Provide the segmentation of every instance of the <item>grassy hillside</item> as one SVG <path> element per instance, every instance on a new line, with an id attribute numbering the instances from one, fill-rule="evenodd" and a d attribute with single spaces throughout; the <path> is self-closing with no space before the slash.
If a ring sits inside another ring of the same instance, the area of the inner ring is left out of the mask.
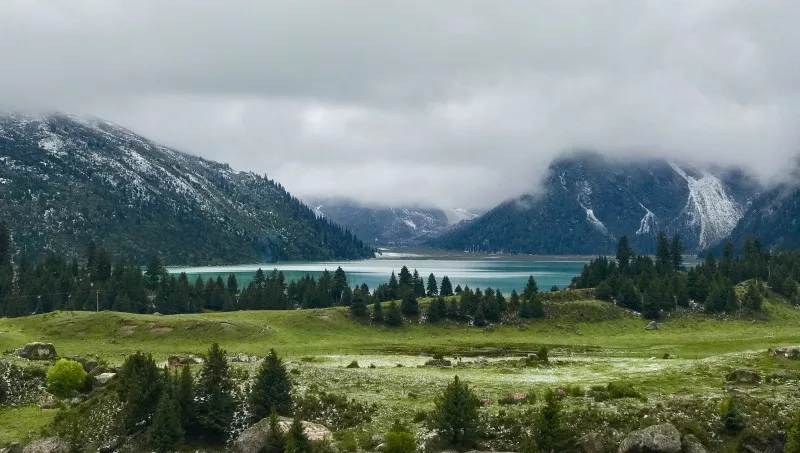
<path id="1" fill-rule="evenodd" d="M 643 330 L 646 323 L 638 317 L 610 304 L 597 301 L 554 302 L 547 305 L 548 319 L 530 322 L 527 326 L 500 326 L 493 330 L 451 325 L 436 326 L 410 323 L 396 329 L 367 325 L 351 320 L 344 308 L 312 310 L 236 312 L 165 316 L 142 315 L 108 312 L 59 312 L 30 317 L 0 320 L 0 349 L 9 351 L 31 341 L 43 341 L 55 343 L 59 354 L 94 354 L 113 361 L 138 350 L 151 352 L 158 358 L 181 352 L 203 353 L 213 340 L 232 352 L 261 355 L 271 347 L 290 357 L 325 354 L 412 354 L 439 352 L 455 355 L 468 355 L 533 351 L 541 345 L 579 350 L 601 348 L 616 355 L 649 356 L 667 350 L 671 353 L 698 358 L 716 354 L 766 348 L 778 344 L 800 344 L 800 310 L 782 303 L 767 300 L 763 319 L 739 318 L 714 319 L 701 314 L 674 314 L 663 321 L 662 330 L 651 332 Z"/>

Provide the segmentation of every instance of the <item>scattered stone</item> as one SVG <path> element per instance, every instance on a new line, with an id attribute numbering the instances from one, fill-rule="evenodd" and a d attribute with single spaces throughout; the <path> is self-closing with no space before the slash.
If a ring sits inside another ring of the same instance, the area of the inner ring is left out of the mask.
<path id="1" fill-rule="evenodd" d="M 235 453 L 259 453 L 264 448 L 267 438 L 267 433 L 269 429 L 269 418 L 265 418 L 260 421 L 243 432 L 234 440 L 232 450 Z M 306 421 L 302 421 L 305 433 L 309 440 L 314 443 L 332 440 L 332 432 L 323 425 Z M 279 417 L 278 425 L 282 433 L 288 432 L 292 422 L 292 419 L 284 417 Z"/>
<path id="2" fill-rule="evenodd" d="M 619 447 L 618 453 L 680 453 L 682 448 L 681 443 L 681 436 L 677 429 L 672 424 L 668 424 L 655 425 L 630 433 L 622 442 Z"/>
<path id="3" fill-rule="evenodd" d="M 707 453 L 706 449 L 695 436 L 691 434 L 687 434 L 682 441 L 682 453 Z"/>
<path id="4" fill-rule="evenodd" d="M 430 359 L 432 360 L 428 360 L 425 364 L 426 366 L 435 367 L 451 367 L 453 363 L 449 360 L 445 359 Z"/>
<path id="5" fill-rule="evenodd" d="M 98 453 L 113 453 L 119 450 L 125 442 L 125 437 L 117 437 L 113 439 L 109 443 L 98 448 Z"/>
<path id="6" fill-rule="evenodd" d="M 87 398 L 86 395 L 81 395 L 70 399 L 70 403 L 73 405 L 77 405 L 82 403 L 82 402 L 86 401 Z"/>
<path id="7" fill-rule="evenodd" d="M 44 343 L 36 342 L 34 343 L 30 343 L 21 348 L 16 350 L 16 354 L 20 357 L 30 360 L 56 360 L 57 356 L 54 345 L 50 343 Z"/>
<path id="8" fill-rule="evenodd" d="M 592 432 L 583 436 L 577 441 L 578 449 L 578 453 L 603 453 L 605 450 L 602 436 L 596 432 Z"/>
<path id="9" fill-rule="evenodd" d="M 762 378 L 757 372 L 750 370 L 736 370 L 729 373 L 726 377 L 726 381 L 737 384 L 744 384 L 755 385 L 760 383 Z"/>
<path id="10" fill-rule="evenodd" d="M 0 453 L 22 453 L 23 449 L 20 443 L 13 443 L 8 446 L 4 448 L 0 449 Z"/>
<path id="11" fill-rule="evenodd" d="M 115 378 L 116 378 L 117 374 L 108 372 L 107 373 L 103 373 L 96 376 L 94 376 L 94 381 L 97 385 L 102 386 L 106 385 L 108 382 Z"/>
<path id="12" fill-rule="evenodd" d="M 800 380 L 800 371 L 780 369 L 775 371 L 766 377 L 766 382 L 777 383 L 795 381 Z"/>
<path id="13" fill-rule="evenodd" d="M 375 451 L 378 452 L 383 452 L 386 450 L 386 446 L 385 443 L 380 443 L 375 447 Z"/>
<path id="14" fill-rule="evenodd" d="M 656 321 L 652 321 L 645 326 L 645 330 L 652 331 L 660 330 L 660 328 L 657 322 Z"/>
<path id="15" fill-rule="evenodd" d="M 107 373 L 108 371 L 106 368 L 101 365 L 98 365 L 90 371 L 88 372 L 88 376 L 91 377 L 95 377 L 101 374 Z"/>
<path id="16" fill-rule="evenodd" d="M 45 392 L 39 399 L 38 403 L 39 409 L 53 409 L 57 408 L 58 402 L 57 398 L 53 395 Z"/>
<path id="17" fill-rule="evenodd" d="M 99 367 L 101 365 L 95 360 L 89 359 L 82 363 L 84 370 L 88 373 L 92 372 L 95 368 Z"/>
<path id="18" fill-rule="evenodd" d="M 239 354 L 237 355 L 233 355 L 228 358 L 230 362 L 245 363 L 252 363 L 257 362 L 261 359 L 259 357 L 251 356 L 244 354 Z"/>
<path id="19" fill-rule="evenodd" d="M 771 355 L 778 358 L 782 358 L 792 360 L 800 360 L 800 348 L 794 347 L 783 347 L 779 348 L 771 349 L 769 351 Z"/>
<path id="20" fill-rule="evenodd" d="M 178 355 L 174 355 L 169 357 L 167 362 L 169 367 L 172 368 L 179 366 L 188 365 L 201 364 L 205 361 L 201 358 L 191 354 L 182 354 Z"/>
<path id="21" fill-rule="evenodd" d="M 28 444 L 22 451 L 24 453 L 69 453 L 71 448 L 63 441 L 56 437 L 50 437 L 48 438 L 38 439 Z"/>

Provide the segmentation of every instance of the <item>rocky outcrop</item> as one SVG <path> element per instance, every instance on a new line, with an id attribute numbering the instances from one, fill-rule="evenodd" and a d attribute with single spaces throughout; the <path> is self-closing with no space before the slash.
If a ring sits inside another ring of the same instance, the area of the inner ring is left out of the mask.
<path id="1" fill-rule="evenodd" d="M 760 383 L 762 379 L 760 375 L 756 372 L 751 370 L 736 370 L 729 373 L 726 377 L 726 381 L 730 383 L 736 384 L 740 384 L 755 385 Z"/>
<path id="2" fill-rule="evenodd" d="M 435 367 L 451 367 L 453 363 L 449 360 L 443 359 L 430 359 L 432 360 L 428 360 L 425 364 L 426 366 Z"/>
<path id="3" fill-rule="evenodd" d="M 19 357 L 30 360 L 56 360 L 57 357 L 56 350 L 53 344 L 49 343 L 44 343 L 36 342 L 27 344 L 21 348 L 17 349 L 16 353 Z"/>
<path id="4" fill-rule="evenodd" d="M 0 453 L 22 453 L 23 449 L 20 443 L 14 443 L 4 448 L 0 449 Z"/>
<path id="5" fill-rule="evenodd" d="M 800 360 L 800 348 L 796 347 L 782 347 L 780 348 L 770 349 L 769 352 L 774 357 L 787 359 L 792 360 Z"/>
<path id="6" fill-rule="evenodd" d="M 630 433 L 621 443 L 618 450 L 619 453 L 680 453 L 682 447 L 680 434 L 673 424 L 668 424 L 655 425 Z"/>
<path id="7" fill-rule="evenodd" d="M 656 321 L 652 321 L 645 326 L 645 330 L 652 331 L 656 331 L 661 329 Z"/>
<path id="8" fill-rule="evenodd" d="M 45 438 L 36 440 L 27 445 L 22 451 L 24 453 L 70 453 L 70 447 L 63 441 L 56 437 Z"/>
<path id="9" fill-rule="evenodd" d="M 695 436 L 691 434 L 687 434 L 682 440 L 682 453 L 707 453 L 706 448 L 699 441 Z"/>
<path id="10" fill-rule="evenodd" d="M 174 355 L 169 357 L 167 361 L 170 368 L 186 365 L 202 364 L 205 361 L 201 358 L 191 354 L 182 354 L 178 355 Z"/>
<path id="11" fill-rule="evenodd" d="M 103 386 L 113 379 L 116 378 L 117 374 L 115 373 L 110 373 L 106 372 L 108 373 L 102 373 L 96 376 L 94 376 L 94 383 L 100 386 Z"/>
<path id="12" fill-rule="evenodd" d="M 269 428 L 269 418 L 265 418 L 243 432 L 234 440 L 232 450 L 235 453 L 259 453 L 266 446 L 267 435 Z M 305 433 L 311 442 L 320 442 L 332 440 L 332 432 L 323 425 L 306 421 L 302 421 Z M 292 419 L 284 417 L 279 417 L 278 423 L 280 430 L 284 433 L 288 431 L 292 423 Z"/>

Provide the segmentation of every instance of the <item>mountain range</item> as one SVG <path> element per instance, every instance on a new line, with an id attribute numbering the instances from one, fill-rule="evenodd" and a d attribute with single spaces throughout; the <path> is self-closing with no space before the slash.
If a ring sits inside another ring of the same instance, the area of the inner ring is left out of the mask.
<path id="1" fill-rule="evenodd" d="M 480 214 L 476 211 L 461 208 L 449 209 L 410 207 L 385 207 L 364 205 L 352 200 L 336 199 L 317 199 L 307 201 L 319 216 L 329 219 L 347 228 L 368 244 L 378 246 L 410 246 L 419 245 L 423 242 L 463 223 L 473 220 Z"/>
<path id="2" fill-rule="evenodd" d="M 429 245 L 446 249 L 535 254 L 591 254 L 612 252 L 619 238 L 627 234 L 636 250 L 652 251 L 658 231 L 681 235 L 687 251 L 694 252 L 711 247 L 729 236 L 762 189 L 756 181 L 740 171 L 703 169 L 658 159 L 633 161 L 612 159 L 599 154 L 583 152 L 559 158 L 550 165 L 548 175 L 540 191 L 504 202 L 473 222 L 428 241 Z"/>
<path id="3" fill-rule="evenodd" d="M 64 114 L 35 115 L 7 114 L 0 117 L 0 217 L 11 224 L 14 246 L 21 255 L 38 256 L 49 251 L 72 254 L 83 250 L 90 240 L 100 239 L 111 251 L 141 263 L 157 254 L 168 264 L 238 263 L 283 260 L 351 259 L 371 257 L 375 252 L 349 231 L 317 215 L 277 183 L 254 173 L 234 171 L 227 165 L 200 158 L 158 144 L 110 122 Z"/>

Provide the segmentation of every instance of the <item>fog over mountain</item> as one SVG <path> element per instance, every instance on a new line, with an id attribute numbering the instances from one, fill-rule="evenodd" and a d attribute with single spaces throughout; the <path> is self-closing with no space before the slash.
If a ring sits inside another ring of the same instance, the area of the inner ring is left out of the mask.
<path id="1" fill-rule="evenodd" d="M 515 0 L 495 2 L 454 0 L 385 2 L 362 0 L 292 2 L 276 1 L 76 1 L 11 0 L 0 3 L 0 110 L 65 110 L 106 118 L 166 145 L 230 164 L 234 169 L 266 173 L 302 198 L 341 197 L 372 204 L 488 208 L 505 199 L 536 190 L 553 158 L 568 150 L 589 149 L 620 157 L 643 158 L 658 157 L 701 165 L 742 166 L 765 181 L 778 180 L 798 148 L 797 124 L 800 117 L 800 51 L 788 43 L 800 42 L 800 3 L 787 1 L 693 0 L 646 2 L 639 0 L 577 0 L 566 2 Z"/>

